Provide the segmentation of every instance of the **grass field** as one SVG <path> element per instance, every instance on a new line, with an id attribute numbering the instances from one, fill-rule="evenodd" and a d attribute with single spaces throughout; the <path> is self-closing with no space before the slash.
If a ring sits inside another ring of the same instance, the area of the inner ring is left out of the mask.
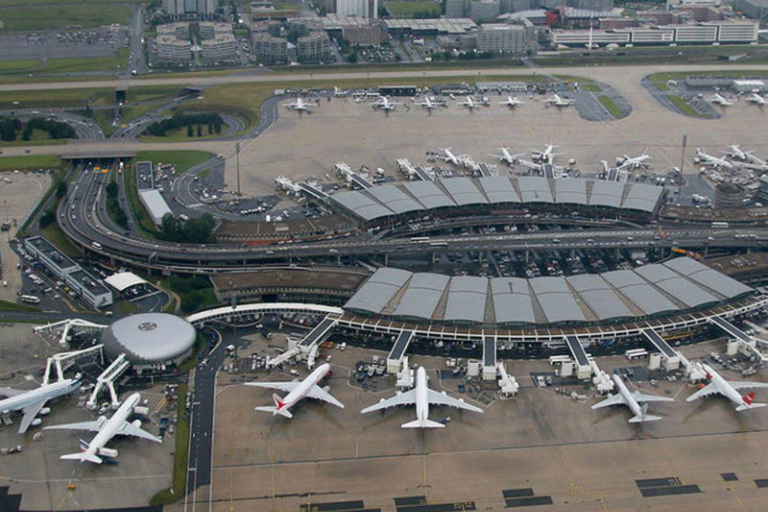
<path id="1" fill-rule="evenodd" d="M 171 489 L 162 491 L 158 493 L 150 499 L 150 505 L 153 506 L 173 503 L 183 497 L 186 483 L 187 466 L 189 442 L 189 426 L 185 409 L 185 400 L 182 398 L 186 396 L 187 390 L 187 383 L 181 383 L 178 389 L 178 406 L 175 445 L 175 449 L 173 471 L 173 486 Z"/>
<path id="2" fill-rule="evenodd" d="M 149 238 L 155 238 L 156 227 L 139 197 L 136 182 L 136 173 L 134 165 L 128 165 L 125 170 L 124 183 L 126 184 L 124 192 L 128 202 L 131 211 L 127 213 L 133 217 L 139 227 L 141 234 Z M 149 159 L 141 157 L 142 153 L 138 153 L 136 162 Z"/>
<path id="3" fill-rule="evenodd" d="M 86 98 L 90 100 L 93 106 L 114 104 L 114 90 L 106 88 L 94 88 L 92 89 L 64 89 L 53 91 L 18 91 L 0 92 L 0 109 L 29 108 L 67 107 L 78 108 L 84 108 Z"/>
<path id="4" fill-rule="evenodd" d="M 39 311 L 39 308 L 7 301 L 3 300 L 0 300 L 0 311 Z"/>
<path id="5" fill-rule="evenodd" d="M 0 171 L 6 171 L 30 169 L 40 169 L 57 168 L 60 163 L 59 157 L 55 155 L 27 155 L 21 156 L 0 157 Z"/>
<path id="6" fill-rule="evenodd" d="M 29 32 L 30 31 L 62 29 L 66 27 L 94 27 L 116 23 L 125 25 L 129 22 L 131 9 L 129 3 L 115 2 L 86 2 L 63 4 L 50 2 L 37 5 L 27 3 L 16 6 L 8 6 L 8 0 L 3 0 L 4 4 L 0 11 L 0 19 L 5 23 L 2 32 L 17 31 Z"/>
<path id="7" fill-rule="evenodd" d="M 387 9 L 394 18 L 412 18 L 417 14 L 435 18 L 439 17 L 442 11 L 440 3 L 431 1 L 390 1 L 385 3 Z"/>
<path id="8" fill-rule="evenodd" d="M 41 230 L 41 233 L 49 240 L 60 250 L 65 254 L 73 258 L 78 258 L 83 255 L 78 249 L 74 247 L 60 228 L 57 223 L 54 223 Z"/>
<path id="9" fill-rule="evenodd" d="M 6 60 L 0 61 L 0 74 L 27 73 L 33 71 L 37 71 L 41 69 L 41 61 L 37 59 L 21 59 L 17 60 Z"/>
<path id="10" fill-rule="evenodd" d="M 609 96 L 602 95 L 597 98 L 603 106 L 607 109 L 610 114 L 616 118 L 618 118 L 622 116 L 624 112 Z"/>
<path id="11" fill-rule="evenodd" d="M 135 160 L 140 161 L 148 160 L 154 163 L 161 163 L 173 164 L 176 168 L 176 175 L 182 174 L 192 167 L 208 160 L 213 156 L 211 153 L 203 151 L 143 151 L 138 153 Z"/>
<path id="12" fill-rule="evenodd" d="M 708 118 L 705 116 L 700 113 L 683 98 L 677 95 L 669 95 L 667 96 L 674 105 L 683 113 L 690 116 L 700 118 Z"/>

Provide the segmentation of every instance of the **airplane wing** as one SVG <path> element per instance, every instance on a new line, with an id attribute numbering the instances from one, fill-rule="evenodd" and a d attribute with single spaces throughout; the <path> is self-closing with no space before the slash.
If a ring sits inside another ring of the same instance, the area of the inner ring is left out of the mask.
<path id="1" fill-rule="evenodd" d="M 340 408 L 346 407 L 339 401 L 329 393 L 324 390 L 320 387 L 315 384 L 309 391 L 306 396 L 315 399 L 327 402 Z"/>
<path id="2" fill-rule="evenodd" d="M 368 407 L 362 410 L 361 413 L 365 414 L 366 413 L 401 405 L 408 405 L 415 404 L 415 388 L 406 392 L 404 392 L 391 398 L 382 400 L 378 403 Z"/>
<path id="3" fill-rule="evenodd" d="M 23 417 L 19 428 L 18 433 L 25 433 L 34 419 L 45 404 L 48 399 L 46 398 L 38 402 L 34 403 L 28 405 L 22 409 L 23 413 Z"/>
<path id="4" fill-rule="evenodd" d="M 44 430 L 54 430 L 58 429 L 63 430 L 78 430 L 99 431 L 101 427 L 106 419 L 102 420 L 101 417 L 99 420 L 56 425 L 48 426 L 44 427 Z"/>
<path id="5" fill-rule="evenodd" d="M 671 402 L 675 400 L 669 397 L 665 397 L 656 395 L 645 394 L 635 390 L 632 394 L 634 398 L 637 402 Z"/>
<path id="6" fill-rule="evenodd" d="M 708 396 L 714 395 L 720 393 L 720 391 L 714 383 L 710 383 L 710 384 L 706 386 L 687 398 L 686 401 L 690 402 L 694 400 Z"/>
<path id="7" fill-rule="evenodd" d="M 623 398 L 623 396 L 619 393 L 617 393 L 612 395 L 608 398 L 592 406 L 592 410 L 617 405 L 622 405 L 626 403 Z"/>
<path id="8" fill-rule="evenodd" d="M 289 392 L 298 386 L 301 382 L 295 381 L 297 382 L 248 382 L 244 385 L 250 386 L 278 390 L 278 391 Z"/>
<path id="9" fill-rule="evenodd" d="M 475 406 L 466 403 L 462 400 L 453 398 L 443 393 L 428 389 L 428 400 L 430 404 L 439 405 L 445 405 L 461 409 L 469 410 L 475 412 L 483 413 L 483 410 Z"/>
<path id="10" fill-rule="evenodd" d="M 24 391 L 23 391 L 8 387 L 0 387 L 0 395 L 8 397 L 13 397 L 24 393 Z"/>
<path id="11" fill-rule="evenodd" d="M 160 439 L 132 423 L 125 421 L 117 433 L 117 434 L 129 436 L 138 437 L 155 442 L 161 443 Z"/>
<path id="12" fill-rule="evenodd" d="M 768 388 L 768 383 L 751 382 L 743 381 L 727 381 L 733 388 L 738 390 L 755 389 Z"/>

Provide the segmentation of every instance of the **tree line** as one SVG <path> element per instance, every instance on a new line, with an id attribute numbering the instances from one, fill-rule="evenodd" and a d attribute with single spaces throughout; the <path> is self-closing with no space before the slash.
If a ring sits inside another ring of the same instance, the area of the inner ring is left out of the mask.
<path id="1" fill-rule="evenodd" d="M 7 142 L 11 142 L 20 139 L 24 141 L 30 140 L 34 130 L 40 130 L 48 132 L 51 139 L 73 139 L 77 137 L 75 129 L 71 126 L 65 123 L 40 117 L 32 117 L 26 123 L 15 117 L 2 117 L 0 120 L 0 140 Z"/>
<path id="2" fill-rule="evenodd" d="M 165 136 L 167 132 L 176 130 L 186 126 L 188 137 L 191 134 L 193 125 L 197 125 L 197 132 L 198 136 L 202 136 L 202 126 L 207 125 L 209 134 L 220 134 L 223 123 L 223 118 L 218 114 L 213 112 L 197 113 L 186 113 L 178 111 L 170 118 L 150 124 L 146 129 L 146 133 L 153 136 Z"/>
<path id="3" fill-rule="evenodd" d="M 207 213 L 198 218 L 191 218 L 187 220 L 182 220 L 176 217 L 171 213 L 166 213 L 162 218 L 158 233 L 158 238 L 168 241 L 191 243 L 205 243 L 209 241 L 215 224 L 215 220 L 213 216 Z"/>

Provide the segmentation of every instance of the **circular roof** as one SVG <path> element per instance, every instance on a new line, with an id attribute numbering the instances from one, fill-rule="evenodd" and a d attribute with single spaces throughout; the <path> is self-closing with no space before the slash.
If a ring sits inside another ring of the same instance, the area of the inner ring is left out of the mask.
<path id="1" fill-rule="evenodd" d="M 102 333 L 101 340 L 110 353 L 118 354 L 124 352 L 129 360 L 147 362 L 164 362 L 175 358 L 185 353 L 194 346 L 196 335 L 194 327 L 183 319 L 166 313 L 148 313 L 134 315 L 118 320 Z"/>

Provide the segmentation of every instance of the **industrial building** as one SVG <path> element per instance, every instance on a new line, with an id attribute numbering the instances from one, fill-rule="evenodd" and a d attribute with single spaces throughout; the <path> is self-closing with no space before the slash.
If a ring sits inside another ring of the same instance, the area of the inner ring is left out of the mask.
<path id="1" fill-rule="evenodd" d="M 169 314 L 159 313 L 134 314 L 117 321 L 101 332 L 100 341 L 104 346 L 104 352 L 108 359 L 113 360 L 124 352 L 133 369 L 140 373 L 149 370 L 164 370 L 168 366 L 179 365 L 192 354 L 196 339 L 196 332 L 193 326 L 183 319 Z"/>
<path id="2" fill-rule="evenodd" d="M 66 284 L 74 292 L 84 299 L 91 306 L 98 309 L 113 305 L 113 293 L 99 280 L 84 270 L 70 258 L 59 251 L 49 240 L 42 236 L 26 238 L 23 243 L 27 251 L 35 257 L 57 278 Z"/>
<path id="3" fill-rule="evenodd" d="M 142 203 L 152 218 L 153 221 L 158 227 L 161 223 L 164 215 L 172 212 L 167 203 L 158 190 L 154 189 L 139 189 L 139 196 Z"/>

